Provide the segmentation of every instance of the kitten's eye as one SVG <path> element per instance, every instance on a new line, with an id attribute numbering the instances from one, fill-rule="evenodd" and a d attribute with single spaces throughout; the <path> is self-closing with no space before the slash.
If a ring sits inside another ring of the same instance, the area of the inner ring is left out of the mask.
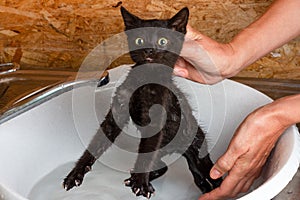
<path id="1" fill-rule="evenodd" d="M 161 46 L 166 46 L 168 44 L 168 40 L 165 38 L 163 37 L 158 40 L 158 44 Z"/>
<path id="2" fill-rule="evenodd" d="M 136 45 L 141 46 L 144 44 L 144 40 L 141 38 L 136 38 L 135 43 Z"/>

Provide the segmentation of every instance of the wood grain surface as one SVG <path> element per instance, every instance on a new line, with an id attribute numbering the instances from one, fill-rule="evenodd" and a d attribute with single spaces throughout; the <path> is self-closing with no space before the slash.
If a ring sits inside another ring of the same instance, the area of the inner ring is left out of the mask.
<path id="1" fill-rule="evenodd" d="M 268 0 L 227 0 L 223 1 L 209 0 L 146 0 L 140 1 L 132 0 L 114 1 L 80 0 L 0 0 L 0 63 L 11 62 L 18 62 L 25 69 L 48 69 L 76 71 L 87 54 L 96 46 L 113 35 L 121 32 L 124 28 L 119 9 L 121 5 L 125 7 L 133 13 L 143 18 L 169 18 L 183 7 L 188 6 L 190 10 L 190 24 L 203 33 L 221 42 L 228 42 L 242 29 L 256 19 L 265 11 L 272 1 Z M 300 80 L 300 39 L 298 38 L 280 48 L 275 50 L 241 72 L 238 77 L 274 78 Z M 128 63 L 129 59 L 127 55 L 119 58 L 113 66 Z"/>

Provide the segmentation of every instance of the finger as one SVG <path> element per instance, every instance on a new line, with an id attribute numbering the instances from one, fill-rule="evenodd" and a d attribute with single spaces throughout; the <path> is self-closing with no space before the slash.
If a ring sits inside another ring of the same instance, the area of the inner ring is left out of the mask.
<path id="1" fill-rule="evenodd" d="M 247 192 L 250 187 L 253 181 L 250 181 L 246 179 L 248 178 L 244 178 L 235 180 L 227 179 L 227 183 L 222 184 L 219 188 L 217 188 L 209 193 L 207 193 L 203 195 L 198 199 L 200 200 L 212 200 L 219 199 L 217 200 L 232 198 L 236 197 L 236 196 L 242 192 Z"/>
<path id="2" fill-rule="evenodd" d="M 186 68 L 186 61 L 181 57 L 179 57 L 176 62 L 174 66 L 173 73 L 175 75 L 180 76 L 185 78 L 186 76 L 187 78 L 188 72 Z"/>
<path id="3" fill-rule="evenodd" d="M 173 72 L 174 75 L 179 76 L 184 78 L 188 78 L 188 71 L 187 69 L 182 67 L 183 66 L 177 66 L 175 65 Z"/>
<path id="4" fill-rule="evenodd" d="M 187 30 L 187 34 L 186 32 L 185 39 L 188 40 L 198 40 L 202 39 L 202 37 L 203 35 L 195 29 L 193 28 L 188 24 L 186 28 Z"/>
<path id="5" fill-rule="evenodd" d="M 242 158 L 242 156 L 247 154 L 248 150 L 248 148 L 244 146 L 237 140 L 235 136 L 234 136 L 229 145 L 228 148 L 224 154 L 220 157 L 212 168 L 210 174 L 211 178 L 215 179 L 219 178 L 229 171 L 235 166 L 234 171 L 232 174 L 236 174 L 237 175 L 241 173 L 244 173 L 242 169 L 246 168 L 247 170 L 247 166 L 245 166 L 245 163 L 247 163 L 247 156 L 245 156 L 243 160 L 238 158 Z M 237 163 L 238 159 L 239 159 L 239 163 Z"/>
<path id="6" fill-rule="evenodd" d="M 226 199 L 235 197 L 236 194 L 232 194 L 232 190 L 230 191 L 228 190 L 224 191 L 219 188 L 217 188 L 208 193 L 206 193 L 199 197 L 199 200 L 224 200 L 222 199 L 226 200 Z"/>
<path id="7" fill-rule="evenodd" d="M 186 61 L 182 58 L 179 58 L 176 63 L 174 67 L 173 72 L 174 75 L 178 76 L 201 83 L 205 83 L 205 81 L 200 71 L 194 68 L 190 63 Z"/>
<path id="8" fill-rule="evenodd" d="M 181 57 L 179 57 L 176 62 L 174 66 L 173 73 L 174 75 L 179 76 L 184 78 L 188 78 L 189 74 L 189 72 L 187 68 L 187 62 Z"/>
<path id="9" fill-rule="evenodd" d="M 219 158 L 215 164 L 212 168 L 210 172 L 210 175 L 212 179 L 217 179 L 221 177 L 226 173 L 232 169 L 236 161 L 240 155 L 233 153 L 232 152 L 230 148 L 229 148 L 225 154 Z"/>
<path id="10" fill-rule="evenodd" d="M 249 179 L 244 185 L 242 189 L 239 191 L 244 193 L 247 192 L 249 190 L 253 183 L 255 179 L 253 178 L 254 179 Z"/>
<path id="11" fill-rule="evenodd" d="M 219 194 L 219 188 L 217 188 L 208 193 L 206 193 L 201 196 L 200 196 L 198 200 L 213 200 L 217 199 L 220 200 L 225 199 L 225 197 L 221 197 Z"/>
<path id="12" fill-rule="evenodd" d="M 245 177 L 243 178 L 239 181 L 237 185 L 233 190 L 230 195 L 230 197 L 235 197 L 242 192 L 243 192 L 244 188 L 245 189 L 247 188 L 245 187 L 248 183 L 249 182 L 248 178 Z"/>
<path id="13" fill-rule="evenodd" d="M 256 179 L 260 176 L 262 169 L 261 167 L 259 170 L 257 170 L 253 176 L 249 178 L 248 179 L 244 186 L 241 190 L 241 192 L 247 192 L 250 188 Z"/>
<path id="14" fill-rule="evenodd" d="M 241 188 L 243 187 L 242 183 L 239 187 L 239 185 L 242 180 L 244 184 L 246 181 L 247 180 L 243 181 L 244 177 L 240 177 L 233 173 L 230 173 L 223 181 L 221 185 L 217 188 L 208 193 L 205 194 L 200 197 L 199 200 L 208 200 L 223 199 L 227 199 L 230 197 L 235 197 L 233 196 L 237 195 L 237 191 L 234 189 L 238 187 Z"/>

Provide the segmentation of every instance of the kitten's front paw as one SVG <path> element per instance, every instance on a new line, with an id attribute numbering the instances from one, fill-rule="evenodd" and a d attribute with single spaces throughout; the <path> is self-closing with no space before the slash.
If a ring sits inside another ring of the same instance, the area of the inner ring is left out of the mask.
<path id="1" fill-rule="evenodd" d="M 145 178 L 143 174 L 132 174 L 131 177 L 125 180 L 124 179 L 125 186 L 130 187 L 131 187 L 133 193 L 137 196 L 138 196 L 142 195 L 148 199 L 150 199 L 155 190 L 150 182 L 145 181 Z"/>
<path id="2" fill-rule="evenodd" d="M 80 169 L 74 168 L 67 176 L 64 180 L 63 183 L 63 188 L 67 191 L 76 186 L 76 187 L 81 185 L 82 184 L 85 173 L 86 173 L 91 170 L 91 168 L 90 166 L 86 166 L 85 169 Z"/>

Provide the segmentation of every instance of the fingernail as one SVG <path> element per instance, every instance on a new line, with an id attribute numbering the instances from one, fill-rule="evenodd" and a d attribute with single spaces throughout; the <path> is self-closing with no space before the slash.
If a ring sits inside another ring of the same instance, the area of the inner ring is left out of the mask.
<path id="1" fill-rule="evenodd" d="M 213 169 L 210 174 L 211 178 L 213 179 L 217 179 L 221 177 L 222 176 L 221 172 L 216 169 Z"/>

